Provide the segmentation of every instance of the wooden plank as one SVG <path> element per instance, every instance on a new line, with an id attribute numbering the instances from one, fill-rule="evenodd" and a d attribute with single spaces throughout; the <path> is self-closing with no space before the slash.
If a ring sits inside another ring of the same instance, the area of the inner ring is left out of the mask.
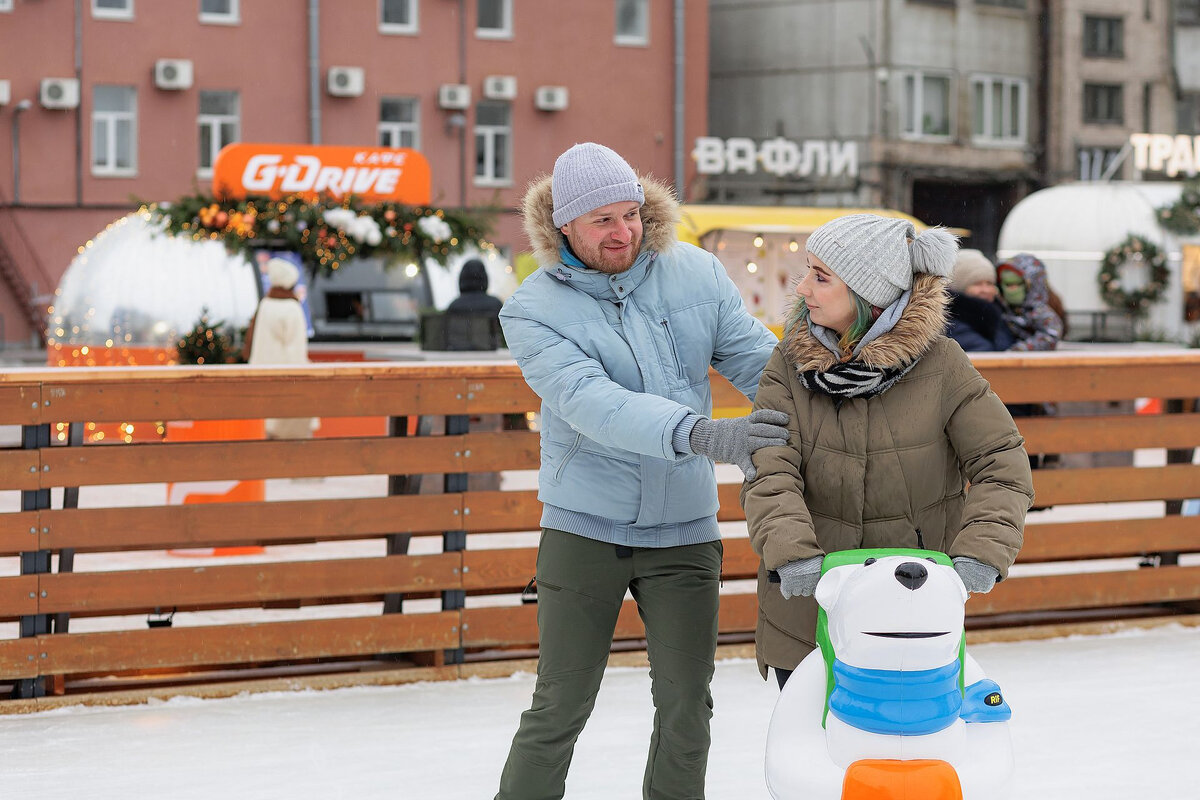
<path id="1" fill-rule="evenodd" d="M 36 677 L 41 673 L 45 660 L 42 655 L 37 638 L 24 638 L 0 640 L 0 679 L 7 680 L 13 680 Z"/>
<path id="2" fill-rule="evenodd" d="M 477 592 L 483 590 L 508 589 L 515 592 L 523 589 L 535 575 L 537 548 L 526 548 L 470 550 L 462 552 L 463 562 L 462 588 L 468 592 Z"/>
<path id="3" fill-rule="evenodd" d="M 1164 552 L 1200 552 L 1200 516 L 1171 516 L 1167 517 L 1140 519 L 1109 519 L 1080 522 L 1028 524 L 1025 529 L 1023 545 L 1018 557 L 1019 564 L 1063 560 L 1135 556 L 1147 553 Z"/>
<path id="4" fill-rule="evenodd" d="M 463 647 L 473 648 L 536 644 L 538 640 L 536 617 L 536 604 L 529 605 L 470 608 L 463 610 Z M 622 606 L 615 629 L 614 640 L 642 639 L 645 635 L 634 600 L 626 600 Z"/>
<path id="5" fill-rule="evenodd" d="M 754 632 L 756 628 L 758 612 L 757 597 L 755 593 L 721 594 L 718 618 L 718 629 L 720 633 L 747 633 Z"/>
<path id="6" fill-rule="evenodd" d="M 743 483 L 719 483 L 717 487 L 720 506 L 717 516 L 719 522 L 745 520 L 745 513 L 740 502 L 740 491 Z"/>
<path id="7" fill-rule="evenodd" d="M 317 658 L 435 650 L 458 647 L 460 619 L 458 610 L 423 614 L 392 614 L 379 616 L 196 627 L 179 627 L 97 633 L 57 634 L 36 637 L 35 649 L 48 655 L 40 661 L 40 675 L 65 674 L 296 661 Z"/>
<path id="8" fill-rule="evenodd" d="M 0 425 L 26 425 L 37 424 L 41 418 L 41 384 L 35 380 L 29 382 L 0 384 Z"/>
<path id="9" fill-rule="evenodd" d="M 31 490 L 40 488 L 41 477 L 40 470 L 40 463 L 41 454 L 49 450 L 25 449 L 0 449 L 0 490 Z"/>
<path id="10" fill-rule="evenodd" d="M 749 538 L 740 537 L 738 538 L 726 538 L 722 540 L 724 551 L 722 567 L 722 578 L 727 579 L 739 579 L 756 577 L 761 557 L 752 548 Z"/>
<path id="11" fill-rule="evenodd" d="M 1036 500 L 1038 506 L 1070 504 L 1180 499 L 1185 499 L 1195 496 L 1200 485 L 1200 466 L 1186 465 L 1173 465 L 1162 467 L 1125 467 L 1035 470 L 1033 474 Z"/>
<path id="12" fill-rule="evenodd" d="M 425 592 L 460 588 L 462 555 L 456 552 L 419 556 L 400 555 L 378 558 L 327 559 L 322 561 L 284 562 L 79 573 L 54 573 L 41 576 L 41 613 L 126 612 L 156 607 L 181 609 L 233 607 L 289 600 L 371 596 L 394 592 Z"/>
<path id="13" fill-rule="evenodd" d="M 348 539 L 396 533 L 427 533 L 458 529 L 461 520 L 462 495 L 415 495 L 254 503 L 217 503 L 146 507 L 43 510 L 40 519 L 46 531 L 41 537 L 40 548 L 54 550 L 71 547 L 81 552 L 134 549 L 156 549 Z"/>
<path id="14" fill-rule="evenodd" d="M 341 375 L 314 369 L 299 371 L 258 369 L 247 375 L 215 365 L 182 377 L 164 378 L 151 372 L 155 367 L 129 371 L 135 380 L 97 372 L 90 381 L 47 380 L 44 390 L 52 404 L 42 410 L 45 421 L 119 422 L 133 420 L 232 419 L 303 416 L 384 416 L 467 413 L 465 382 L 462 378 L 411 378 L 384 372 Z"/>
<path id="15" fill-rule="evenodd" d="M 468 492 L 463 495 L 464 515 L 462 522 L 465 530 L 472 533 L 491 532 L 539 531 L 542 507 L 535 490 L 518 491 L 484 491 Z"/>
<path id="16" fill-rule="evenodd" d="M 1067 363 L 1052 359 L 1019 361 L 1010 365 L 996 366 L 977 360 L 976 366 L 1002 400 L 1007 403 L 1124 400 L 1140 397 L 1187 398 L 1200 396 L 1200 358 L 1174 363 L 1164 363 L 1136 356 L 1126 356 L 1121 362 Z"/>
<path id="17" fill-rule="evenodd" d="M 749 400 L 726 379 L 714 370 L 710 369 L 709 374 L 714 408 L 728 409 L 741 409 L 748 413 L 751 405 Z"/>
<path id="18" fill-rule="evenodd" d="M 0 618 L 7 619 L 13 619 L 20 616 L 38 614 L 39 575 L 34 574 L 7 577 L 0 577 Z"/>
<path id="19" fill-rule="evenodd" d="M 1200 445 L 1200 413 L 1153 415 L 1128 414 L 1124 415 L 1023 417 L 1015 419 L 1019 429 L 1026 439 L 1026 450 L 1035 453 L 1101 452 L 1117 452 L 1143 448 L 1191 447 Z"/>
<path id="20" fill-rule="evenodd" d="M 40 524 L 40 512 L 35 511 L 0 514 L 0 555 L 13 555 L 22 552 L 40 549 L 38 535 Z"/>
<path id="21" fill-rule="evenodd" d="M 533 431 L 517 431 L 490 432 L 470 434 L 463 443 L 465 471 L 472 473 L 507 470 L 537 470 L 540 465 L 540 433 Z"/>
<path id="22" fill-rule="evenodd" d="M 1101 608 L 1155 603 L 1187 601 L 1200 599 L 1200 566 L 1169 566 L 1163 567 L 1105 572 L 1093 572 L 1011 578 L 1000 583 L 990 593 L 972 595 L 966 609 L 968 616 L 1034 611 Z"/>
<path id="23" fill-rule="evenodd" d="M 518 374 L 516 377 L 493 377 L 477 380 L 468 380 L 466 385 L 468 414 L 509 414 L 540 410 L 541 400 Z"/>

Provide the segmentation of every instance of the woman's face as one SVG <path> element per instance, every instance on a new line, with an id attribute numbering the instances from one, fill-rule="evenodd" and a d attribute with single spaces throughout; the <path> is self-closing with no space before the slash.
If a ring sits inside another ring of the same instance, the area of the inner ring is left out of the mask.
<path id="1" fill-rule="evenodd" d="M 809 252 L 807 256 L 808 270 L 797 284 L 796 292 L 806 303 L 811 320 L 815 323 L 834 331 L 840 336 L 847 332 L 857 317 L 857 312 L 848 286 L 826 266 L 821 259 Z"/>
<path id="2" fill-rule="evenodd" d="M 998 289 L 995 283 L 989 279 L 985 279 L 967 286 L 962 292 L 969 296 L 989 302 L 993 301 L 998 293 Z"/>

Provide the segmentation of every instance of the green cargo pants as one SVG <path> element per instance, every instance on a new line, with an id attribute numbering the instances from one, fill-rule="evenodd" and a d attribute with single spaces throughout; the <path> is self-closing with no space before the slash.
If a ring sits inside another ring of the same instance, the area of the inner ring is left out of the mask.
<path id="1" fill-rule="evenodd" d="M 553 529 L 543 529 L 537 561 L 539 652 L 537 678 L 531 708 L 523 714 L 502 774 L 497 800 L 555 800 L 562 798 L 574 746 L 593 708 L 607 662 L 617 619 L 627 589 L 633 594 L 646 631 L 655 716 L 643 786 L 644 800 L 699 800 L 703 799 L 712 712 L 710 684 L 714 669 L 722 544 L 718 541 L 667 548 L 624 548 Z"/>

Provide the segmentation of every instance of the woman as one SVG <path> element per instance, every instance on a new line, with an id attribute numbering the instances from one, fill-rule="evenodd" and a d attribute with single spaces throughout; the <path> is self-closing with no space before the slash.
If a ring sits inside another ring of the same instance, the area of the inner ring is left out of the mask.
<path id="1" fill-rule="evenodd" d="M 959 249 L 949 287 L 949 326 L 946 335 L 957 342 L 967 352 L 1004 351 L 1014 344 L 1015 340 L 1006 323 L 1001 306 L 995 302 L 998 292 L 995 267 L 978 249 Z"/>
<path id="2" fill-rule="evenodd" d="M 938 228 L 917 234 L 909 221 L 864 214 L 838 218 L 817 229 L 807 241 L 808 271 L 797 284 L 795 306 L 785 333 L 763 373 L 754 407 L 781 410 L 791 417 L 789 446 L 763 448 L 753 455 L 758 477 L 744 484 L 742 494 L 752 545 L 760 556 L 756 644 L 760 671 L 775 668 L 780 685 L 814 645 L 817 604 L 812 598 L 825 553 L 863 547 L 924 548 L 948 553 L 969 592 L 986 592 L 1007 573 L 1021 545 L 1024 520 L 1034 493 L 1023 441 L 1006 409 L 960 348 L 946 337 L 946 278 L 951 273 L 957 247 L 955 237 Z"/>

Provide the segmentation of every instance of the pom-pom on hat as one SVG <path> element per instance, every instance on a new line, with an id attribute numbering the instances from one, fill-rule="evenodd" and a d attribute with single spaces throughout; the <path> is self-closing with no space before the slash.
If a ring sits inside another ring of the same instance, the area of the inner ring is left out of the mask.
<path id="1" fill-rule="evenodd" d="M 912 286 L 914 273 L 925 273 L 947 278 L 952 274 L 957 248 L 957 237 L 940 227 L 930 228 L 918 235 L 910 220 L 867 214 L 856 214 L 837 218 L 817 228 L 807 239 L 807 250 L 819 258 L 858 295 L 876 307 L 887 308 Z"/>
<path id="2" fill-rule="evenodd" d="M 558 228 L 582 215 L 615 202 L 632 201 L 641 205 L 645 202 L 643 189 L 630 165 L 616 152 L 602 145 L 589 142 L 575 145 L 559 156 L 555 163 L 552 174 L 553 224 Z"/>
<path id="3" fill-rule="evenodd" d="M 299 270 L 295 265 L 285 259 L 277 258 L 271 258 L 267 263 L 267 273 L 271 286 L 283 289 L 292 289 L 299 279 Z"/>
<path id="4" fill-rule="evenodd" d="M 951 288 L 961 293 L 974 284 L 984 281 L 989 281 L 993 283 L 997 282 L 997 271 L 992 262 L 977 249 L 960 249 L 955 261 L 951 284 Z"/>

